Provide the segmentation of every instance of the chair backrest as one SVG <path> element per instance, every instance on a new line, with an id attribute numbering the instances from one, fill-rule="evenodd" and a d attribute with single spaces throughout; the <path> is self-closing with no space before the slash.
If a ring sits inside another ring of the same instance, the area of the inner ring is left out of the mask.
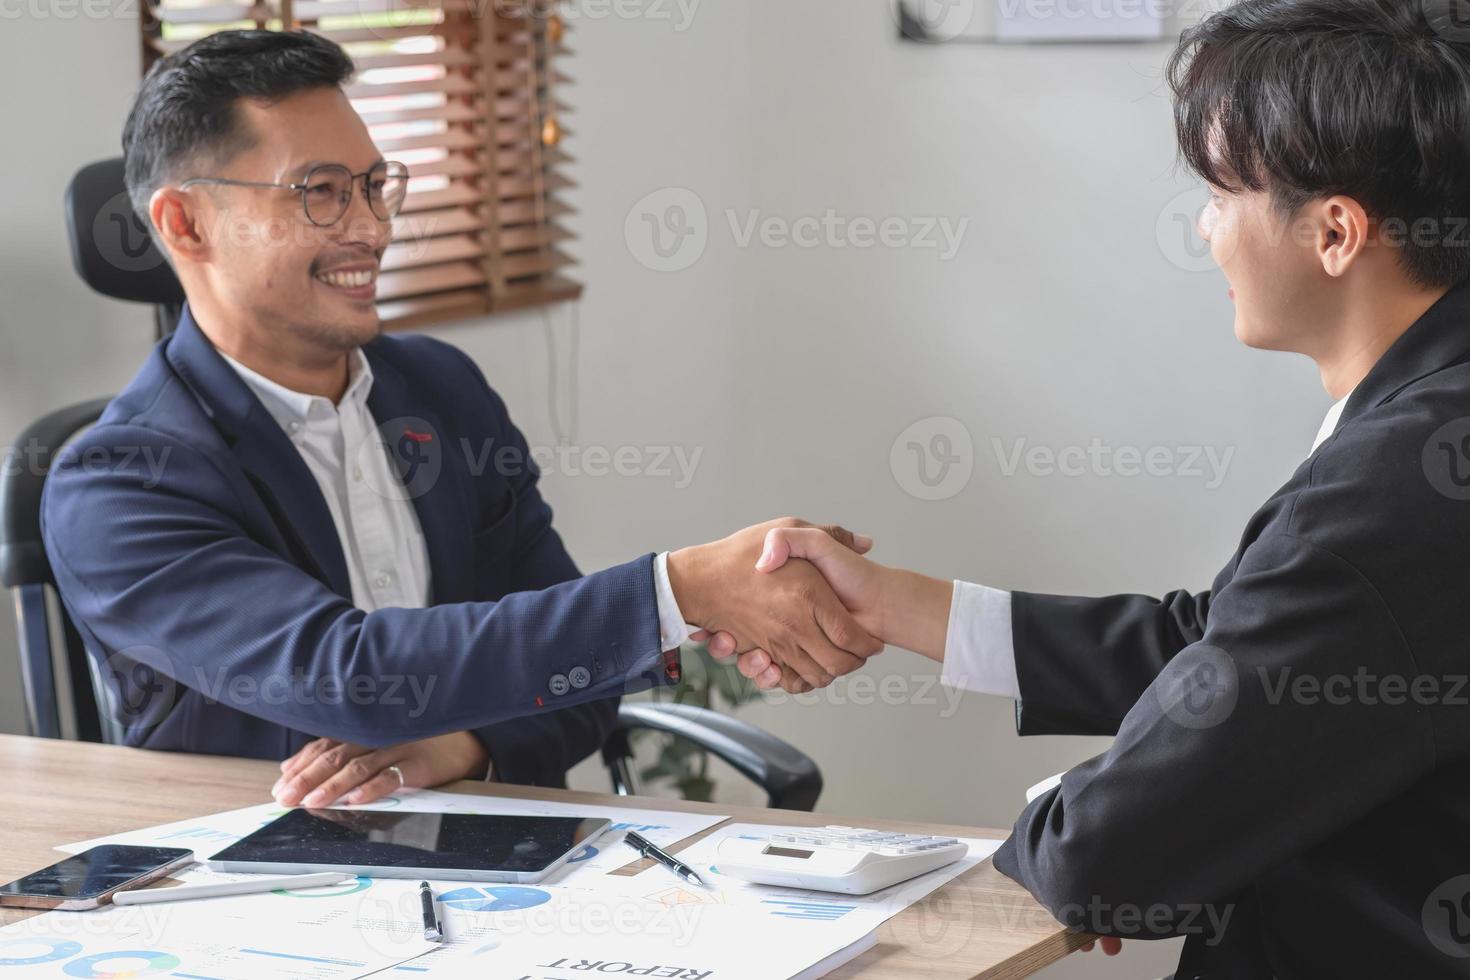
<path id="1" fill-rule="evenodd" d="M 148 225 L 134 210 L 126 190 L 122 157 L 95 162 L 80 169 L 67 187 L 64 200 L 66 224 L 74 267 L 83 280 L 94 290 L 112 298 L 154 304 L 158 337 L 171 333 L 186 296 L 174 272 L 153 241 Z"/>
<path id="2" fill-rule="evenodd" d="M 41 535 L 41 496 L 56 453 L 71 439 L 95 422 L 109 401 L 100 398 L 52 412 L 28 426 L 7 454 L 0 475 L 0 582 L 11 591 L 15 601 L 21 669 L 29 730 L 40 737 L 62 736 L 62 701 L 68 701 L 79 739 L 102 742 L 104 733 L 91 674 L 94 668 L 79 635 L 54 593 L 54 580 Z M 52 636 L 60 637 L 59 648 L 53 647 Z"/>

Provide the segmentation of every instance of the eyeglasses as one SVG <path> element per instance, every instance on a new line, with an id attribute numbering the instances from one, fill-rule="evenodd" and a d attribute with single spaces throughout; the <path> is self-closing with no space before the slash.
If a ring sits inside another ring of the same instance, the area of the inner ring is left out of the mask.
<path id="1" fill-rule="evenodd" d="M 355 187 L 360 182 L 372 213 L 381 221 L 389 221 L 399 213 L 406 196 L 409 169 L 404 164 L 395 162 L 380 162 L 368 171 L 355 175 L 343 164 L 326 164 L 312 168 L 300 183 L 271 183 L 218 178 L 190 178 L 179 185 L 183 190 L 197 184 L 286 189 L 301 193 L 302 204 L 309 221 L 316 226 L 330 226 L 340 221 L 350 207 Z"/>

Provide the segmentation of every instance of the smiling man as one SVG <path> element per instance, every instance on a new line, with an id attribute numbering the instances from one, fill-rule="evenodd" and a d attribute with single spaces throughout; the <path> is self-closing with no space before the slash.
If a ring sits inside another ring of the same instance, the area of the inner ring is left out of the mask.
<path id="1" fill-rule="evenodd" d="M 1213 190 L 1200 226 L 1235 298 L 1235 334 L 1247 346 L 1310 356 L 1334 404 L 1306 458 L 1251 518 L 1209 591 L 1090 598 L 1003 591 L 879 566 L 800 529 L 773 529 L 760 567 L 776 569 L 791 555 L 815 561 L 872 634 L 941 661 L 947 684 L 1015 699 L 1018 733 L 1115 736 L 1111 749 L 1069 771 L 1026 806 L 993 862 L 1067 923 L 1107 939 L 1187 937 L 1176 980 L 1470 977 L 1470 634 L 1464 615 L 1470 582 L 1470 27 L 1448 5 L 1397 0 L 1246 0 L 1188 30 L 1169 68 L 1182 156 Z M 746 675 L 774 684 L 780 673 L 757 651 L 741 659 Z"/>
<path id="2" fill-rule="evenodd" d="M 146 77 L 124 132 L 127 190 L 181 280 L 188 302 L 177 328 L 77 445 L 63 453 L 45 489 L 43 530 L 62 596 L 98 662 L 131 745 L 283 760 L 281 802 L 366 801 L 398 788 L 491 774 L 506 781 L 558 785 L 569 766 L 602 745 L 624 691 L 678 681 L 678 648 L 694 623 L 718 631 L 715 646 L 761 645 L 787 664 L 789 686 L 828 682 L 878 650 L 808 564 L 775 586 L 751 570 L 765 528 L 581 576 L 552 526 L 525 440 L 476 366 L 456 348 L 425 338 L 380 336 L 375 283 L 406 188 L 405 168 L 383 159 L 342 89 L 354 65 L 336 44 L 306 32 L 230 31 L 209 36 L 160 61 Z"/>

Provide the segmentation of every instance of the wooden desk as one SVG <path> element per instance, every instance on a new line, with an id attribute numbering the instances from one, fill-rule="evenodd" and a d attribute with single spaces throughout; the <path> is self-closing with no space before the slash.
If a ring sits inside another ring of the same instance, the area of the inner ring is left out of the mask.
<path id="1" fill-rule="evenodd" d="M 0 735 L 0 881 L 12 880 L 61 859 L 54 846 L 265 802 L 279 770 L 273 762 L 169 753 Z M 988 860 L 889 921 L 880 930 L 877 946 L 831 976 L 874 980 L 1025 977 L 1064 956 L 1089 938 L 1068 932 L 1023 889 L 996 871 Z M 805 825 L 843 823 L 956 836 L 1002 838 L 1005 832 L 965 827 L 850 818 L 659 799 L 641 803 L 671 810 L 728 814 L 735 821 Z M 448 791 L 627 806 L 627 797 L 469 782 L 448 785 Z M 0 908 L 0 925 L 17 921 L 33 913 Z M 641 871 L 647 864 L 635 861 L 624 872 Z"/>

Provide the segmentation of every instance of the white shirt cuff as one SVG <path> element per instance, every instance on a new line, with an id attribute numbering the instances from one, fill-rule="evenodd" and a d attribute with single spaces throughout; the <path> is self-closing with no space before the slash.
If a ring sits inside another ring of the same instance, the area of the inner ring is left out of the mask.
<path id="1" fill-rule="evenodd" d="M 956 580 L 954 584 L 941 680 L 946 686 L 1016 699 L 1020 698 L 1019 682 L 1015 662 L 1010 592 Z"/>
<path id="2" fill-rule="evenodd" d="M 685 623 L 672 590 L 667 570 L 668 552 L 656 555 L 654 566 L 654 577 L 655 591 L 660 628 L 661 647 L 664 652 L 680 648 L 697 629 Z"/>
<path id="3" fill-rule="evenodd" d="M 1065 773 L 1058 773 L 1032 786 L 1026 790 L 1025 796 L 1028 805 L 1038 797 L 1061 785 Z"/>

